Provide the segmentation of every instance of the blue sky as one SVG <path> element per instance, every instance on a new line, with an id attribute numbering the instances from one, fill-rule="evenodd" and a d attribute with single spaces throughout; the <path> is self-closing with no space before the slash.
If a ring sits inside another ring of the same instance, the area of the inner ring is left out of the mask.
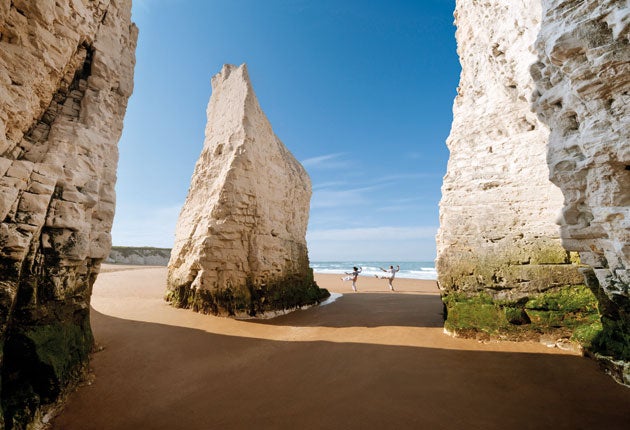
<path id="1" fill-rule="evenodd" d="M 207 104 L 211 93 L 210 79 L 225 63 L 246 64 L 258 99 L 279 138 L 306 168 L 314 185 L 307 239 L 311 261 L 344 260 L 426 261 L 434 259 L 440 189 L 449 155 L 445 143 L 452 119 L 452 105 L 461 70 L 456 54 L 453 20 L 454 0 L 178 0 L 134 0 L 133 19 L 140 31 L 136 54 L 135 89 L 128 106 L 121 142 L 117 186 L 117 208 L 112 232 L 114 245 L 172 247 L 177 216 L 187 194 L 194 166 L 203 146 Z"/>

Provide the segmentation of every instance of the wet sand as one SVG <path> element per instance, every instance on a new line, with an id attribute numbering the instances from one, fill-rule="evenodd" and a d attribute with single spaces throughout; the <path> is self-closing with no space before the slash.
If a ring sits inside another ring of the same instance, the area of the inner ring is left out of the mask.
<path id="1" fill-rule="evenodd" d="M 443 333 L 441 303 L 435 281 L 395 279 L 396 292 L 388 292 L 387 280 L 359 277 L 359 293 L 352 293 L 350 282 L 342 283 L 338 275 L 315 275 L 319 285 L 344 295 L 331 304 L 302 310 L 267 320 L 236 320 L 210 316 L 170 307 L 164 301 L 166 269 L 106 265 L 95 285 L 92 300 L 92 325 L 99 351 L 92 356 L 92 380 L 70 396 L 65 410 L 53 422 L 54 430 L 122 429 L 549 429 L 627 429 L 630 422 L 630 391 L 599 371 L 595 362 L 575 354 L 535 343 L 487 342 L 453 338 Z"/>

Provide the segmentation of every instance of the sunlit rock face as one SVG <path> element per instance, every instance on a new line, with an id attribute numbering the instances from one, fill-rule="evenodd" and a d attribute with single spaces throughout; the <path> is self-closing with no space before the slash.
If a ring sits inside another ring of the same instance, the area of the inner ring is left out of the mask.
<path id="1" fill-rule="evenodd" d="M 572 324 L 563 320 L 551 303 L 556 296 L 563 296 L 568 288 L 577 287 L 591 308 L 579 310 L 593 313 L 594 297 L 587 301 L 589 293 L 575 263 L 571 265 L 571 256 L 561 245 L 559 227 L 555 222 L 562 206 L 563 197 L 559 189 L 549 182 L 546 159 L 549 130 L 531 110 L 531 95 L 535 87 L 529 69 L 537 60 L 533 45 L 540 27 L 541 8 L 539 3 L 527 1 L 488 0 L 483 2 L 458 1 L 455 14 L 457 29 L 456 35 L 462 71 L 453 110 L 454 118 L 447 144 L 450 154 L 440 202 L 440 227 L 437 237 L 437 259 L 438 281 L 445 300 L 447 313 L 446 329 L 458 332 L 486 332 L 527 337 Z M 570 332 L 560 331 L 559 337 L 570 336 Z"/>
<path id="2" fill-rule="evenodd" d="M 556 1 L 543 0 L 542 25 L 536 44 L 539 57 L 531 70 L 537 87 L 533 103 L 541 118 L 551 129 L 548 151 L 548 159 L 551 179 L 564 193 L 564 204 L 560 220 L 562 241 L 567 250 L 578 251 L 582 262 L 593 268 L 584 273 L 598 297 L 602 314 L 603 331 L 594 343 L 594 349 L 602 354 L 624 362 L 619 362 L 616 370 L 618 379 L 630 384 L 630 216 L 630 8 L 627 1 Z"/>
<path id="3" fill-rule="evenodd" d="M 271 311 L 280 311 L 318 302 L 327 293 L 316 287 L 309 264 L 305 237 L 310 206 L 311 184 L 306 171 L 275 135 L 255 96 L 245 65 L 238 67 L 227 64 L 212 80 L 212 94 L 208 107 L 204 147 L 195 168 L 187 198 L 177 223 L 175 242 L 169 265 L 167 298 L 176 306 L 192 308 L 199 312 L 235 316 L 243 315 L 258 316 Z"/>
<path id="4" fill-rule="evenodd" d="M 111 243 L 110 230 L 114 213 L 117 148 L 128 98 L 132 92 L 134 57 L 137 30 L 130 20 L 131 0 L 92 1 L 15 0 L 0 2 L 0 167 L 0 328 L 2 413 L 0 417 L 0 428 L 22 428 L 31 421 L 38 421 L 67 385 L 81 372 L 93 343 L 89 320 L 89 303 L 91 291 L 101 260 L 107 257 Z"/>

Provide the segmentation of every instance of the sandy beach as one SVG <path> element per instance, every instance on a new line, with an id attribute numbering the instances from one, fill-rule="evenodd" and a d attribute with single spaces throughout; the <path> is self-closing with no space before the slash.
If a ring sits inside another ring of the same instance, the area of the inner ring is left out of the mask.
<path id="1" fill-rule="evenodd" d="M 99 351 L 92 356 L 90 380 L 70 396 L 65 410 L 52 422 L 54 430 L 122 429 L 574 429 L 627 429 L 630 421 L 630 391 L 599 371 L 596 363 L 573 353 L 535 343 L 489 342 L 453 338 L 443 333 L 441 303 L 435 281 L 395 279 L 396 292 L 388 292 L 387 281 L 360 276 L 356 293 L 336 275 L 315 275 L 320 286 L 343 295 L 330 304 L 309 308 L 267 320 L 236 320 L 205 315 L 171 307 L 164 302 L 166 268 L 104 266 L 94 287 L 92 299 L 92 325 Z"/>

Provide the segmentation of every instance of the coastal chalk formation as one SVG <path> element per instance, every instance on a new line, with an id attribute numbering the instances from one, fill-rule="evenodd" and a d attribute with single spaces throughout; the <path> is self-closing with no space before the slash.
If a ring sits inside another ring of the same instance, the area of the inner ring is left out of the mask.
<path id="1" fill-rule="evenodd" d="M 562 247 L 557 219 L 563 202 L 562 192 L 549 182 L 546 158 L 549 130 L 531 110 L 531 95 L 535 87 L 529 68 L 538 60 L 533 46 L 540 26 L 541 7 L 540 2 L 489 0 L 484 2 L 458 1 L 455 14 L 457 29 L 456 35 L 462 72 L 454 107 L 453 126 L 447 142 L 450 153 L 440 204 L 440 227 L 437 237 L 437 271 L 446 311 L 445 329 L 455 333 L 474 336 L 487 335 L 518 339 L 540 338 L 551 343 L 587 337 L 598 320 L 595 297 L 587 287 L 580 272 L 576 254 L 571 254 Z"/>
<path id="2" fill-rule="evenodd" d="M 548 160 L 552 180 L 564 193 L 564 204 L 560 220 L 562 241 L 566 249 L 579 252 L 581 261 L 591 267 L 584 271 L 590 287 L 596 292 L 602 317 L 603 331 L 594 339 L 591 350 L 608 361 L 610 371 L 621 382 L 630 385 L 630 99 L 630 8 L 628 2 L 607 0 L 593 2 L 544 0 L 542 27 L 536 43 L 539 60 L 532 68 L 537 88 L 534 98 L 535 108 L 550 129 Z"/>
<path id="3" fill-rule="evenodd" d="M 170 258 L 171 248 L 140 247 L 124 247 L 112 246 L 111 250 L 108 257 L 104 262 L 110 264 L 135 265 L 167 266 Z"/>
<path id="4" fill-rule="evenodd" d="M 174 246 L 168 268 L 167 299 L 176 306 L 190 308 L 198 312 L 234 316 L 257 316 L 317 303 L 329 293 L 317 287 L 310 269 L 305 238 L 311 197 L 311 183 L 306 171 L 275 135 L 256 98 L 245 66 L 225 65 L 219 74 L 212 77 L 212 95 L 208 105 L 204 147 L 195 168 L 187 198 L 177 222 Z"/>
<path id="5" fill-rule="evenodd" d="M 107 257 L 111 245 L 110 230 L 114 213 L 117 148 L 128 98 L 132 94 L 134 58 L 137 30 L 130 20 L 131 0 L 71 1 L 37 0 L 0 1 L 0 193 L 0 297 L 1 399 L 0 428 L 24 428 L 46 420 L 45 415 L 68 385 L 76 380 L 84 369 L 93 343 L 89 320 L 89 308 L 91 289 L 102 260 Z"/>

